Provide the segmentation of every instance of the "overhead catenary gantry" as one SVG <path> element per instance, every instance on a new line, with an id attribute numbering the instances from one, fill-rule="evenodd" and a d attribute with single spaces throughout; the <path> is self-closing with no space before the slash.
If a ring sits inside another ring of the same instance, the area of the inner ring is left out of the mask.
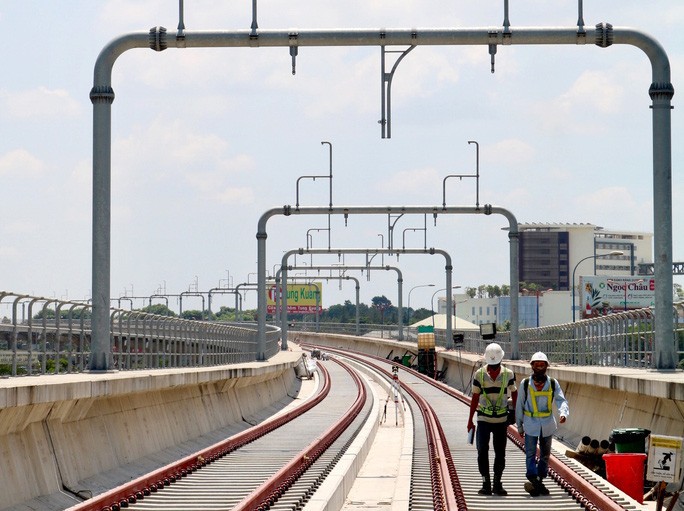
<path id="1" fill-rule="evenodd" d="M 519 246 L 518 223 L 514 215 L 506 209 L 488 204 L 482 207 L 456 206 L 449 207 L 429 206 L 367 206 L 309 207 L 293 208 L 289 206 L 269 210 L 260 217 L 257 229 L 258 306 L 257 315 L 258 327 L 257 356 L 259 360 L 265 359 L 266 305 L 266 256 L 267 224 L 269 219 L 275 216 L 324 215 L 342 215 L 347 223 L 349 215 L 402 215 L 431 214 L 436 219 L 440 214 L 489 215 L 503 215 L 508 221 L 511 303 L 511 357 L 515 359 L 519 358 L 518 332 L 519 327 L 518 308 L 518 264 Z M 393 254 L 416 253 L 428 254 L 440 253 L 449 258 L 447 265 L 447 288 L 451 290 L 451 263 L 447 252 L 433 248 L 425 249 L 372 249 L 368 248 L 352 249 L 300 249 L 285 252 L 281 262 L 281 269 L 286 277 L 287 259 L 290 255 L 308 253 L 363 253 L 367 254 L 380 253 Z M 447 343 L 451 343 L 451 317 L 447 314 Z M 447 311 L 451 308 L 451 295 L 447 292 Z M 283 340 L 287 337 L 286 325 L 283 325 Z"/>
<path id="2" fill-rule="evenodd" d="M 642 50 L 651 62 L 652 82 L 648 92 L 652 103 L 654 238 L 655 277 L 658 284 L 655 291 L 655 313 L 657 318 L 670 318 L 672 308 L 672 202 L 671 179 L 671 100 L 674 94 L 668 56 L 658 41 L 646 33 L 628 27 L 614 27 L 608 23 L 600 23 L 592 27 L 585 27 L 581 12 L 576 27 L 511 27 L 508 16 L 508 4 L 506 0 L 503 27 L 455 28 L 261 30 L 256 25 L 256 8 L 252 27 L 248 30 L 220 31 L 200 31 L 186 30 L 182 20 L 175 36 L 169 35 L 163 26 L 123 35 L 114 39 L 102 49 L 95 65 L 93 87 L 89 95 L 93 105 L 93 158 L 92 287 L 93 305 L 90 368 L 93 372 L 114 369 L 110 338 L 109 310 L 111 266 L 111 109 L 115 94 L 112 85 L 112 70 L 117 58 L 132 48 L 149 48 L 157 52 L 169 49 L 232 47 L 237 48 L 280 47 L 289 48 L 293 66 L 300 47 L 420 46 L 486 46 L 493 60 L 498 45 L 568 45 L 585 48 L 592 43 L 601 48 L 607 48 L 613 45 L 632 45 Z M 656 321 L 654 366 L 659 369 L 674 369 L 678 362 L 672 322 L 667 320 Z M 260 290 L 265 288 L 265 260 L 259 270 Z M 263 358 L 264 354 L 260 348 L 258 356 Z M 260 331 L 261 342 L 264 332 Z"/>
<path id="3" fill-rule="evenodd" d="M 297 276 L 292 276 L 288 277 L 288 283 L 297 283 L 301 281 L 310 282 L 308 281 L 323 280 L 337 280 L 341 282 L 345 280 L 350 280 L 355 282 L 355 334 L 360 335 L 360 315 L 359 311 L 360 299 L 360 282 L 358 278 L 352 276 L 344 275 L 335 276 L 331 275 L 320 275 L 318 276 L 305 277 Z M 280 308 L 280 300 L 279 293 L 276 292 L 276 303 L 274 315 L 276 318 L 276 324 L 279 324 L 278 316 Z M 280 280 L 280 273 L 279 271 L 274 281 L 276 289 L 281 287 Z M 319 315 L 317 310 L 316 317 L 316 325 L 318 326 Z M 317 301 L 320 297 L 320 289 L 317 297 Z M 287 342 L 286 338 L 283 342 Z"/>
<path id="4" fill-rule="evenodd" d="M 315 271 L 325 270 L 345 272 L 350 270 L 365 271 L 369 274 L 373 270 L 395 271 L 397 275 L 398 314 L 401 318 L 402 289 L 403 283 L 403 274 L 399 268 L 391 265 L 380 266 L 360 265 L 357 266 L 344 264 L 340 266 L 336 265 L 287 266 L 287 271 L 302 269 Z M 321 279 L 353 279 L 356 283 L 356 334 L 359 335 L 359 300 L 360 284 L 358 279 L 344 275 L 335 276 L 326 276 L 317 275 L 313 276 L 304 276 L 312 280 Z M 280 324 L 287 324 L 287 308 L 280 305 L 282 293 L 276 292 L 276 307 L 274 316 L 277 318 L 280 312 Z M 276 291 L 280 286 L 282 267 L 277 272 L 275 278 Z M 330 254 L 333 251 L 327 251 L 323 252 L 306 249 L 303 253 L 311 254 L 318 253 Z M 283 335 L 282 344 L 281 349 L 287 349 L 287 337 Z M 403 340 L 403 330 L 399 323 L 399 340 Z M 287 277 L 290 281 L 295 277 Z M 300 253 L 298 249 L 295 253 Z"/>
<path id="5" fill-rule="evenodd" d="M 444 250 L 432 248 L 428 249 L 403 249 L 399 250 L 383 249 L 349 248 L 319 249 L 304 249 L 300 248 L 286 252 L 283 256 L 280 271 L 284 279 L 288 278 L 287 273 L 291 266 L 287 263 L 290 256 L 300 254 L 336 255 L 341 256 L 345 254 L 364 254 L 368 259 L 368 255 L 387 254 L 399 255 L 406 254 L 426 254 L 430 255 L 439 254 L 445 257 L 445 279 L 448 288 L 451 288 L 453 266 L 450 254 Z M 399 340 L 403 340 L 403 276 L 399 268 L 391 266 L 381 268 L 387 270 L 394 269 L 397 273 L 397 299 L 398 321 L 397 327 Z M 282 350 L 287 350 L 287 303 L 286 292 L 282 296 L 282 317 L 281 321 L 282 339 Z M 451 318 L 448 316 L 446 325 L 447 341 L 447 348 L 451 347 Z M 363 266 L 361 268 L 369 271 L 379 267 Z M 450 307 L 451 296 L 447 296 L 447 307 Z"/>

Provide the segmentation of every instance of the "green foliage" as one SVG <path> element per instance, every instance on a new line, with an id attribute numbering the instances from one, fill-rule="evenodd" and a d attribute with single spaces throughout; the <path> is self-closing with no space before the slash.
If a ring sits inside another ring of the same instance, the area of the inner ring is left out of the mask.
<path id="1" fill-rule="evenodd" d="M 421 308 L 411 313 L 411 322 L 414 323 L 420 321 L 433 315 L 432 311 L 429 310 L 424 308 Z"/>
<path id="2" fill-rule="evenodd" d="M 224 306 L 222 306 L 218 312 L 214 316 L 215 319 L 219 321 L 236 321 L 235 314 L 235 309 Z"/>
<path id="3" fill-rule="evenodd" d="M 250 309 L 242 312 L 242 321 L 249 322 L 256 322 L 257 320 L 258 313 L 256 309 Z"/>
<path id="4" fill-rule="evenodd" d="M 150 305 L 139 310 L 148 313 L 163 316 L 175 317 L 177 315 L 164 304 L 153 304 L 155 305 Z"/>
<path id="5" fill-rule="evenodd" d="M 12 374 L 12 365 L 10 364 L 0 364 L 0 376 L 11 376 Z M 27 372 L 26 368 L 22 366 L 18 366 L 17 369 L 17 375 L 23 375 L 27 374 Z"/>
<path id="6" fill-rule="evenodd" d="M 80 319 L 82 316 L 85 320 L 91 318 L 92 314 L 91 309 L 86 307 L 76 306 L 71 312 L 72 319 Z M 48 320 L 54 320 L 56 317 L 56 313 L 54 309 L 48 308 L 42 308 L 38 313 L 34 314 L 33 319 L 36 320 L 42 320 L 44 318 Z M 71 306 L 60 308 L 60 319 L 65 320 L 69 318 L 69 311 Z"/>
<path id="7" fill-rule="evenodd" d="M 356 318 L 356 307 L 348 300 L 346 300 L 343 305 L 334 305 L 328 308 L 325 313 L 327 321 L 343 323 L 354 322 Z"/>
<path id="8" fill-rule="evenodd" d="M 187 310 L 182 312 L 183 313 L 179 316 L 183 319 L 190 320 L 203 320 L 205 317 L 202 310 Z"/>
<path id="9" fill-rule="evenodd" d="M 46 373 L 56 373 L 55 368 L 56 366 L 54 358 L 49 358 L 46 362 Z M 66 358 L 63 357 L 59 359 L 60 372 L 66 372 L 68 366 L 68 362 Z"/>

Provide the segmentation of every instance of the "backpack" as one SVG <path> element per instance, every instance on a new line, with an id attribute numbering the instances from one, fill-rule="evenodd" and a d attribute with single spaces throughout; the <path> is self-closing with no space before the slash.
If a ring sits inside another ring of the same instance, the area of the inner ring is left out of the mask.
<path id="1" fill-rule="evenodd" d="M 528 377 L 523 380 L 524 399 L 523 403 L 527 401 L 527 397 L 530 379 L 530 377 Z M 549 377 L 551 386 L 552 394 L 552 401 L 555 397 L 556 383 L 556 380 L 553 378 Z"/>

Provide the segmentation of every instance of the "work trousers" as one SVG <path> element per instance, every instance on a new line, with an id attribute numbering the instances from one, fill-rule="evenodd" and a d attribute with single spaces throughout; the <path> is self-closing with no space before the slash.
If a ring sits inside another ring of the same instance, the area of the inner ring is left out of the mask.
<path id="1" fill-rule="evenodd" d="M 548 476 L 548 466 L 551 450 L 553 436 L 542 437 L 532 436 L 525 434 L 526 471 L 526 477 L 531 480 L 538 476 L 541 480 Z M 537 445 L 539 445 L 540 456 L 538 462 L 536 459 L 537 449 Z"/>
<path id="2" fill-rule="evenodd" d="M 481 475 L 489 480 L 489 445 L 491 436 L 494 452 L 494 479 L 500 479 L 505 467 L 505 454 L 507 439 L 507 425 L 505 422 L 501 423 L 491 423 L 483 421 L 478 421 L 476 435 L 476 445 L 478 453 L 478 468 Z"/>

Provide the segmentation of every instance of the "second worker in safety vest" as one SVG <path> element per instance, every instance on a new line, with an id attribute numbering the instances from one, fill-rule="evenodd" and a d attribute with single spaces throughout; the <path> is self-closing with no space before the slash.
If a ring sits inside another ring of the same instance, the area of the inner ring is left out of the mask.
<path id="1" fill-rule="evenodd" d="M 482 488 L 477 492 L 482 495 L 507 495 L 507 491 L 503 488 L 501 480 L 505 465 L 505 453 L 507 441 L 508 413 L 508 399 L 509 395 L 515 407 L 517 392 L 514 372 L 501 364 L 505 352 L 498 343 L 491 343 L 486 347 L 484 356 L 486 365 L 477 370 L 473 378 L 472 391 L 472 396 L 467 427 L 468 433 L 474 428 L 473 417 L 477 410 L 476 446 L 478 454 L 478 468 L 483 480 Z M 489 465 L 489 448 L 491 436 L 494 451 L 493 484 L 490 478 Z"/>
<path id="2" fill-rule="evenodd" d="M 559 422 L 563 425 L 569 416 L 569 406 L 558 381 L 545 375 L 549 364 L 547 356 L 541 352 L 537 352 L 531 357 L 530 362 L 533 374 L 521 382 L 516 408 L 516 425 L 520 434 L 524 436 L 526 460 L 526 476 L 528 480 L 523 487 L 531 496 L 548 495 L 549 491 L 543 483 L 543 479 L 547 477 L 553 435 L 558 428 L 553 412 L 553 406 L 555 402 L 559 416 Z M 536 460 L 537 446 L 539 444 L 540 456 Z"/>

